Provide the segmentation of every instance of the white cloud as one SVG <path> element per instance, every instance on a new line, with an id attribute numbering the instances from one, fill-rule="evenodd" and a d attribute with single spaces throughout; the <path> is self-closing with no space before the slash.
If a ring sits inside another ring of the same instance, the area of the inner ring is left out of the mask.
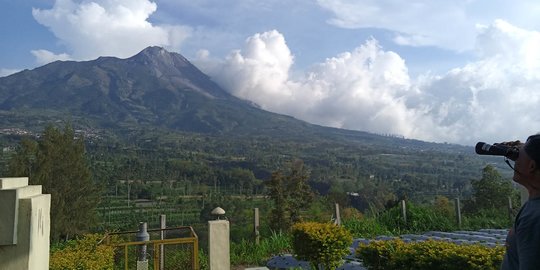
<path id="1" fill-rule="evenodd" d="M 431 124 L 436 128 L 431 132 L 424 131 L 423 137 L 428 137 L 439 140 L 457 141 L 461 140 L 470 142 L 484 138 L 488 138 L 494 141 L 500 141 L 512 139 L 524 139 L 528 135 L 536 133 L 540 124 L 540 117 L 536 113 L 540 98 L 540 92 L 537 87 L 540 83 L 540 56 L 535 48 L 540 47 L 540 33 L 518 28 L 504 21 L 498 20 L 491 25 L 481 28 L 477 40 L 477 50 L 482 52 L 482 59 L 451 71 L 441 77 L 431 79 L 428 83 L 421 86 L 426 112 Z"/>
<path id="2" fill-rule="evenodd" d="M 223 86 L 228 89 L 235 95 L 255 102 L 267 109 L 276 109 L 284 102 L 291 102 L 291 90 L 287 84 L 288 78 L 288 72 L 293 62 L 293 57 L 285 43 L 284 37 L 274 30 L 261 34 L 257 34 L 247 39 L 244 49 L 232 52 L 222 64 L 218 65 L 204 65 L 211 76 Z"/>
<path id="3" fill-rule="evenodd" d="M 411 132 L 412 127 L 406 123 L 415 115 L 405 107 L 405 98 L 408 94 L 409 79 L 404 61 L 395 53 L 382 51 L 376 40 L 370 40 L 352 52 L 343 53 L 316 66 L 302 78 L 294 79 L 289 76 L 294 57 L 289 50 L 282 35 L 275 30 L 252 36 L 247 40 L 244 49 L 232 52 L 222 64 L 205 70 L 214 79 L 235 95 L 252 101 L 269 110 L 294 116 L 313 123 L 351 129 L 369 130 L 375 132 L 396 133 Z"/>
<path id="4" fill-rule="evenodd" d="M 168 44 L 166 44 L 166 46 L 169 50 L 178 51 L 180 50 L 181 46 L 184 42 L 187 39 L 192 36 L 193 32 L 192 28 L 187 26 L 171 25 L 163 25 L 162 28 L 166 30 L 168 33 Z"/>
<path id="5" fill-rule="evenodd" d="M 15 73 L 21 71 L 17 69 L 10 69 L 0 68 L 0 77 L 3 77 L 8 76 Z"/>
<path id="6" fill-rule="evenodd" d="M 540 93 L 537 89 L 540 84 L 540 56 L 534 48 L 540 47 L 540 33 L 519 28 L 499 19 L 489 26 L 479 27 L 477 50 L 482 53 L 482 59 L 452 70 L 443 75 L 424 75 L 414 79 L 409 78 L 406 63 L 397 53 L 383 50 L 374 38 L 350 52 L 345 52 L 315 66 L 301 78 L 291 78 L 290 70 L 294 58 L 281 34 L 275 30 L 250 37 L 242 50 L 233 51 L 225 60 L 205 65 L 205 70 L 219 83 L 238 96 L 255 102 L 268 110 L 288 114 L 313 123 L 351 129 L 366 130 L 371 132 L 401 134 L 407 137 L 431 141 L 467 143 L 471 144 L 479 140 L 494 142 L 513 139 L 523 139 L 528 135 L 536 133 L 540 122 L 537 107 L 540 102 Z"/>
<path id="7" fill-rule="evenodd" d="M 528 27 L 534 29 L 540 26 L 536 17 L 540 9 L 540 2 L 531 0 L 515 1 L 493 0 L 442 0 L 438 1 L 420 0 L 413 0 L 405 3 L 392 0 L 317 0 L 318 4 L 323 8 L 331 12 L 335 16 L 327 22 L 333 25 L 345 28 L 371 28 L 386 29 L 395 32 L 394 41 L 401 45 L 420 46 L 430 45 L 460 51 L 473 49 L 476 32 L 474 26 L 478 24 L 487 24 L 499 18 L 515 22 L 522 27 Z"/>
<path id="8" fill-rule="evenodd" d="M 55 54 L 52 52 L 45 50 L 32 50 L 31 53 L 35 56 L 37 64 L 42 65 L 55 61 L 60 60 L 62 61 L 71 60 L 71 57 L 67 54 L 64 53 L 60 54 Z"/>
<path id="9" fill-rule="evenodd" d="M 472 45 L 474 37 L 474 25 L 469 22 L 465 7 L 468 0 L 448 1 L 440 1 L 434 2 L 422 0 L 415 0 L 405 3 L 389 0 L 365 0 L 361 1 L 345 0 L 318 0 L 319 5 L 333 13 L 335 17 L 327 21 L 333 25 L 345 28 L 372 28 L 387 29 L 395 32 L 394 41 L 401 45 L 424 46 L 431 45 L 460 50 L 467 49 L 463 46 Z M 459 33 L 459 39 L 451 35 Z"/>
<path id="10" fill-rule="evenodd" d="M 148 46 L 154 45 L 163 46 L 172 50 L 178 50 L 185 38 L 191 34 L 191 28 L 184 26 L 154 25 L 148 21 L 149 16 L 156 11 L 157 5 L 153 2 L 146 0 L 103 0 L 85 1 L 57 0 L 51 10 L 33 9 L 32 14 L 39 23 L 49 28 L 60 41 L 69 50 L 69 57 L 78 60 L 88 60 L 103 56 L 129 57 Z"/>

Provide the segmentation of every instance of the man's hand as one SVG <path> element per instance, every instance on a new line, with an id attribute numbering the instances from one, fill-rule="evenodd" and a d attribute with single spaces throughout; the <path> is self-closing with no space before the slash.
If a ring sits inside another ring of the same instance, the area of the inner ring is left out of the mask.
<path id="1" fill-rule="evenodd" d="M 515 141 L 511 141 L 499 143 L 494 143 L 494 145 L 503 145 L 511 147 L 515 147 L 517 148 L 521 147 L 524 143 L 520 142 L 522 141 L 517 140 Z"/>

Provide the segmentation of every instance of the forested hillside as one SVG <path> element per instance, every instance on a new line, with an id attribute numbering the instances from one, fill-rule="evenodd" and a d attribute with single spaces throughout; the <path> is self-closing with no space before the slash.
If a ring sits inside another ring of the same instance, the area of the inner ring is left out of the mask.
<path id="1" fill-rule="evenodd" d="M 372 135 L 372 139 L 364 140 L 342 136 L 325 137 L 309 135 L 286 138 L 260 135 L 246 136 L 222 136 L 190 133 L 156 131 L 150 132 L 139 131 L 122 139 L 86 139 L 87 154 L 95 180 L 105 185 L 109 191 L 115 190 L 122 181 L 135 180 L 144 183 L 157 181 L 177 186 L 184 185 L 199 188 L 185 191 L 189 193 L 201 193 L 201 186 L 220 189 L 232 193 L 262 193 L 263 182 L 269 179 L 271 172 L 281 168 L 287 162 L 297 159 L 303 160 L 310 171 L 310 184 L 321 194 L 332 192 L 344 193 L 349 192 L 364 193 L 368 190 L 393 193 L 399 196 L 421 199 L 425 195 L 467 196 L 470 191 L 470 180 L 479 178 L 483 166 L 489 161 L 501 161 L 495 158 L 483 159 L 473 154 L 473 148 L 454 145 L 436 144 L 398 138 Z M 9 156 L 20 136 L 3 136 L 4 158 Z"/>

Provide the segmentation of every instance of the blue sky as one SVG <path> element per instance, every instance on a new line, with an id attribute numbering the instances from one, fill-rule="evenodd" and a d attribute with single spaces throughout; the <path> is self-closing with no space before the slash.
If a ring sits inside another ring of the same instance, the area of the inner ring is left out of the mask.
<path id="1" fill-rule="evenodd" d="M 24 69 L 31 69 L 55 60 L 90 60 L 104 55 L 126 58 L 151 45 L 157 45 L 182 54 L 234 95 L 257 103 L 264 109 L 293 116 L 316 124 L 390 134 L 431 141 L 470 144 L 480 140 L 492 142 L 524 138 L 539 131 L 540 118 L 536 112 L 540 101 L 539 83 L 540 77 L 540 21 L 534 18 L 540 11 L 540 1 L 467 0 L 442 1 L 348 0 L 289 1 L 279 0 L 160 0 L 38 0 L 16 1 L 0 0 L 0 36 L 0 77 Z"/>

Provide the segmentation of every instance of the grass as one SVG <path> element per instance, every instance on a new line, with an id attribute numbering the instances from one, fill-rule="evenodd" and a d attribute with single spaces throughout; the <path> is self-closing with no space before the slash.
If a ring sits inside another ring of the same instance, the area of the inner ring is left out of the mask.
<path id="1" fill-rule="evenodd" d="M 287 234 L 279 232 L 273 232 L 271 236 L 260 240 L 259 244 L 247 240 L 243 240 L 237 243 L 231 243 L 231 265 L 249 265 L 254 266 L 261 265 L 265 265 L 267 260 L 274 256 L 285 253 L 292 253 L 292 243 L 291 236 Z"/>

